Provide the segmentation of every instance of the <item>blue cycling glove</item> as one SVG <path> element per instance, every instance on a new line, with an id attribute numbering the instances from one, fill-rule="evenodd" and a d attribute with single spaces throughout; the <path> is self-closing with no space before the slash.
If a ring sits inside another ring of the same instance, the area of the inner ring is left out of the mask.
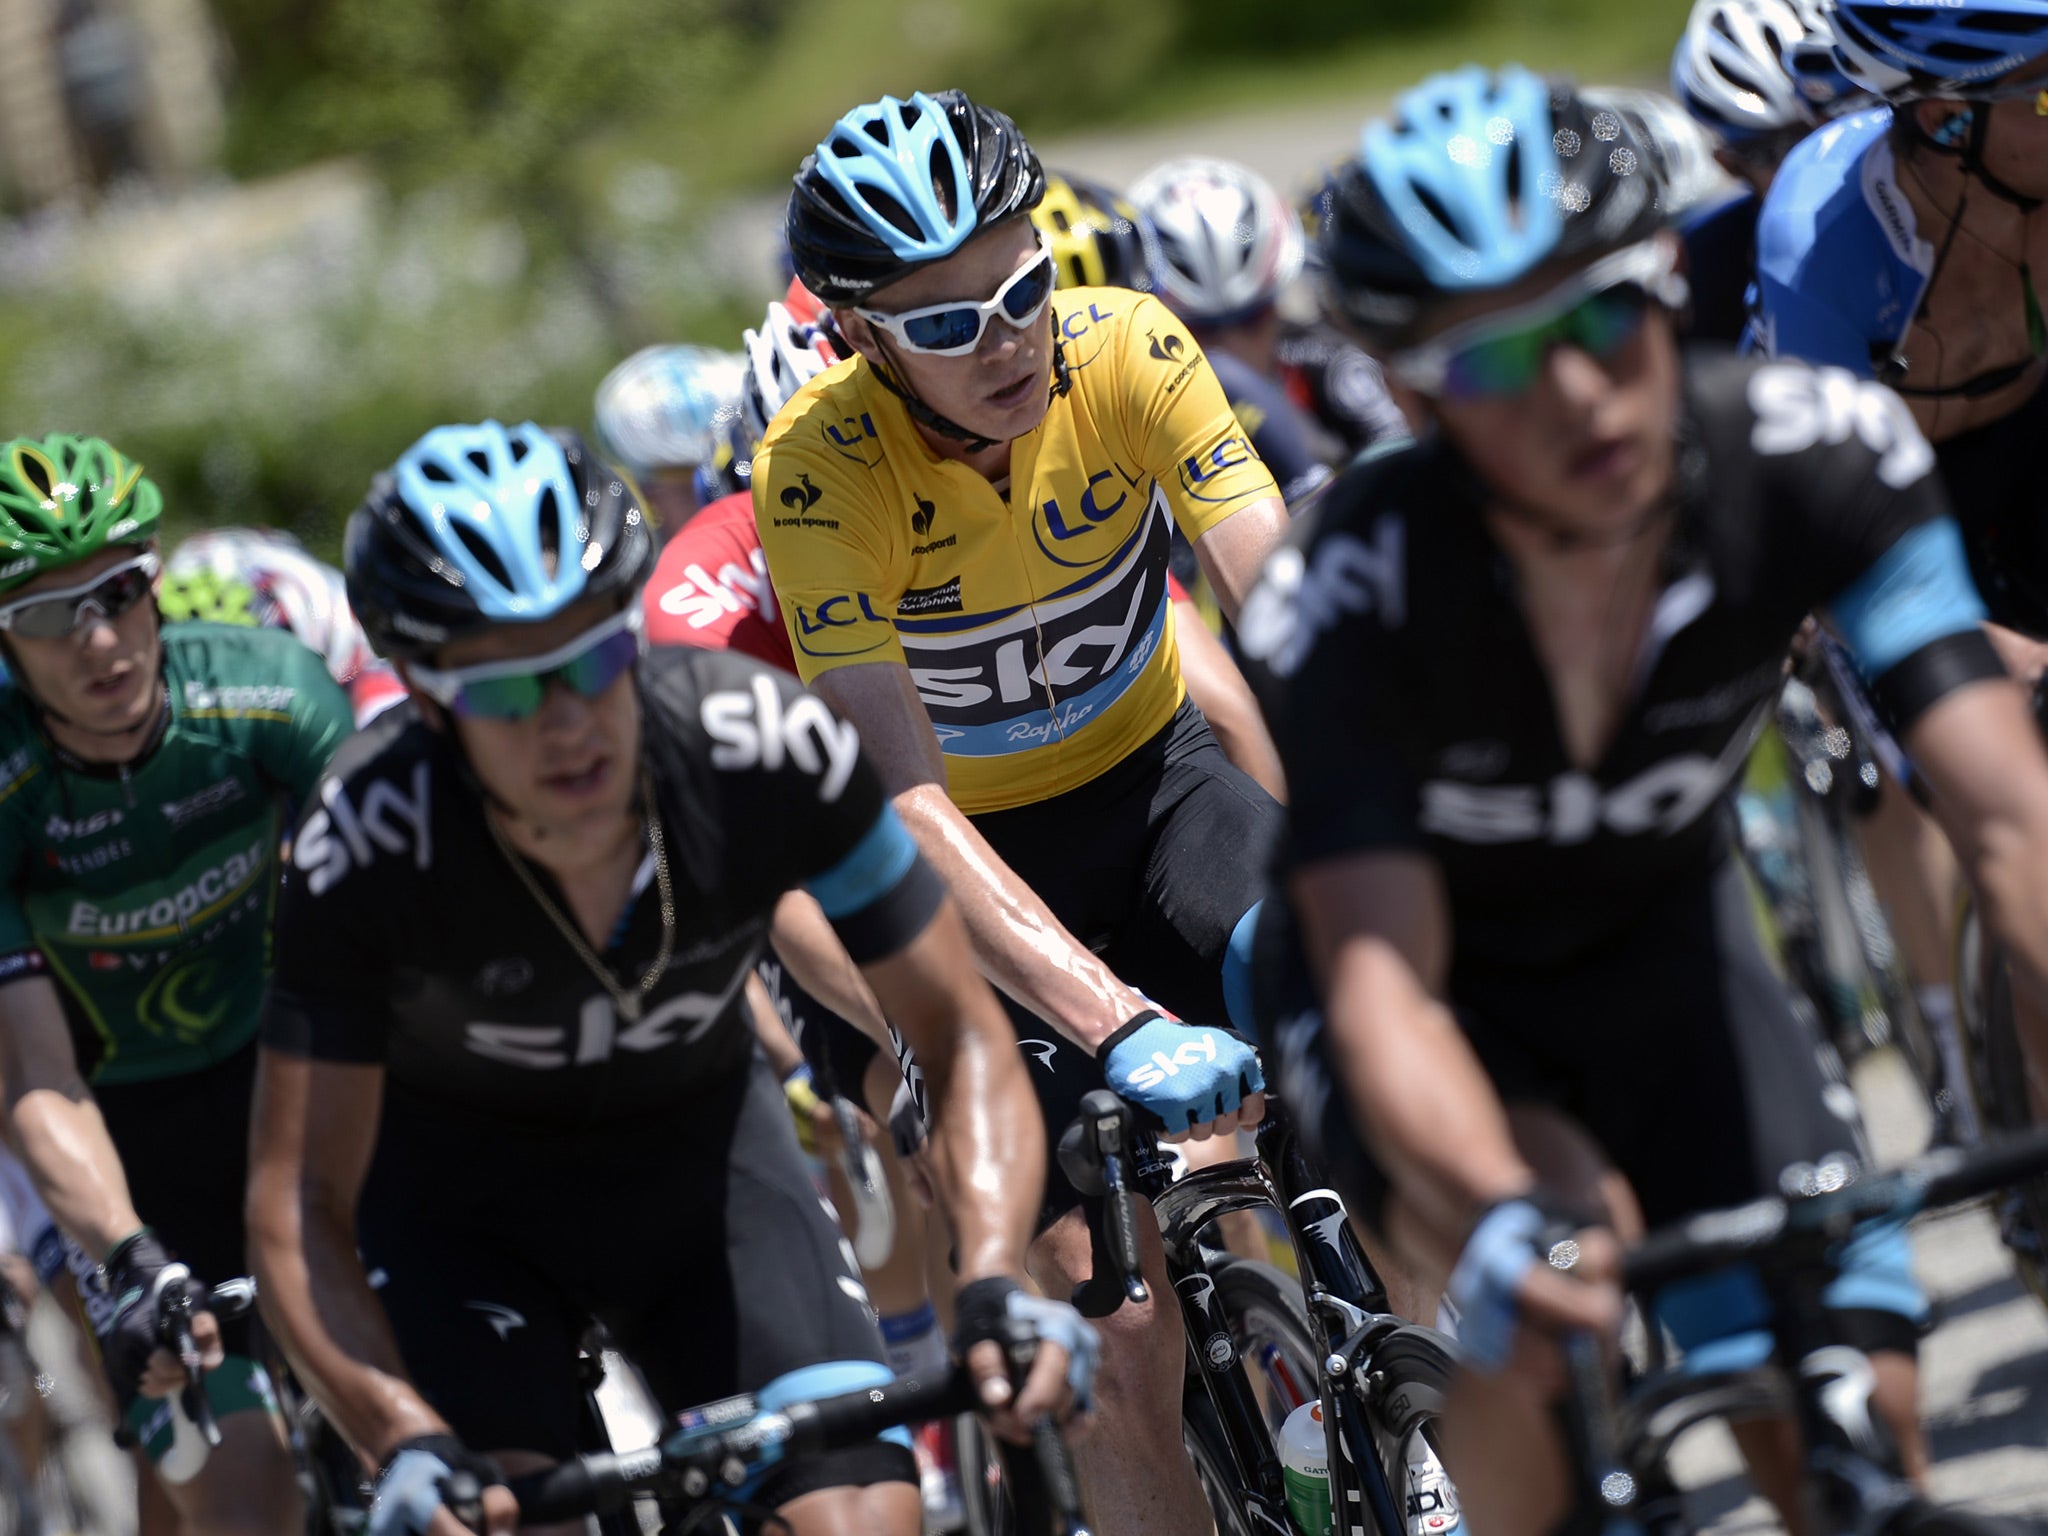
<path id="1" fill-rule="evenodd" d="M 1190 1025 L 1148 1010 L 1124 1025 L 1103 1042 L 1097 1053 L 1110 1088 L 1152 1118 L 1156 1128 L 1170 1134 L 1181 1133 L 1236 1111 L 1245 1098 L 1266 1088 L 1256 1050 L 1241 1038 L 1226 1029 Z"/>
<path id="2" fill-rule="evenodd" d="M 1457 1313 L 1457 1337 L 1466 1361 L 1483 1374 L 1496 1374 L 1506 1363 L 1513 1341 L 1519 1308 L 1518 1290 L 1526 1274 L 1539 1262 L 1538 1237 L 1546 1225 L 1546 1215 L 1528 1199 L 1511 1199 L 1495 1204 L 1484 1213 L 1468 1237 L 1449 1278 L 1445 1294 Z"/>
<path id="3" fill-rule="evenodd" d="M 1099 1359 L 1100 1341 L 1096 1331 L 1071 1305 L 1030 1294 L 1011 1279 L 997 1276 L 974 1280 L 961 1287 L 955 1298 L 956 1327 L 953 1348 L 963 1360 L 974 1344 L 991 1339 L 1003 1345 L 1015 1364 L 1020 1343 L 1040 1340 L 1061 1346 L 1068 1354 L 1067 1380 L 1078 1411 L 1090 1406 L 1093 1380 Z"/>
<path id="4" fill-rule="evenodd" d="M 470 1471 L 480 1488 L 502 1483 L 504 1478 L 496 1463 L 469 1450 L 452 1434 L 414 1436 L 397 1447 L 381 1469 L 365 1530 L 368 1536 L 415 1536 L 426 1531 L 436 1512 L 443 1507 L 447 1482 L 456 1471 Z"/>

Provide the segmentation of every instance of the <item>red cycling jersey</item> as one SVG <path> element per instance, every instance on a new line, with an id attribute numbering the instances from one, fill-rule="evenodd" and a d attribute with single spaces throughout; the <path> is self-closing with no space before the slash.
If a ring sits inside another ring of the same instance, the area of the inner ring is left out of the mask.
<path id="1" fill-rule="evenodd" d="M 751 493 L 744 491 L 715 500 L 692 517 L 666 544 L 644 594 L 646 633 L 654 643 L 736 650 L 791 672 L 797 669 L 756 529 Z"/>

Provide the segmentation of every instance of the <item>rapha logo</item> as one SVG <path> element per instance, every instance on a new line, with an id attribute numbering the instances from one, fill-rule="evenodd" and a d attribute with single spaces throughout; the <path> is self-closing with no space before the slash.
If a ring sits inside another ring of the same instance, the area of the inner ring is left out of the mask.
<path id="1" fill-rule="evenodd" d="M 502 1341 L 507 1339 L 513 1329 L 527 1326 L 527 1319 L 518 1311 L 497 1302 L 469 1300 L 462 1303 L 466 1308 L 480 1313 Z"/>
<path id="2" fill-rule="evenodd" d="M 780 492 L 779 500 L 786 507 L 799 511 L 806 511 L 817 503 L 822 497 L 822 492 L 812 484 L 807 473 L 799 473 L 798 484 L 786 487 Z"/>
<path id="3" fill-rule="evenodd" d="M 1048 1040 L 1019 1038 L 1018 1043 L 1020 1048 L 1037 1059 L 1040 1064 L 1049 1071 L 1054 1070 L 1053 1058 L 1057 1050 L 1057 1043 Z"/>
<path id="4" fill-rule="evenodd" d="M 1155 332 L 1147 331 L 1150 344 L 1148 349 L 1150 356 L 1157 360 L 1169 362 L 1177 362 L 1185 351 L 1185 343 L 1181 337 L 1170 332 L 1162 338 Z"/>
<path id="5" fill-rule="evenodd" d="M 911 524 L 914 532 L 919 539 L 925 539 L 931 532 L 935 522 L 936 510 L 934 503 L 923 496 L 914 494 L 916 509 L 911 515 Z"/>

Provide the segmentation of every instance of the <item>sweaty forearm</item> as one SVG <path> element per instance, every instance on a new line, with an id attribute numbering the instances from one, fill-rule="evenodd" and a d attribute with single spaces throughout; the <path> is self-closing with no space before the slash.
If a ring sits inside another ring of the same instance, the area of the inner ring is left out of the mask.
<path id="1" fill-rule="evenodd" d="M 770 934 L 775 956 L 807 993 L 883 1047 L 893 1049 L 879 1003 L 814 899 L 802 892 L 791 892 L 780 898 Z"/>
<path id="2" fill-rule="evenodd" d="M 946 882 L 964 920 L 977 962 L 989 981 L 1093 1054 L 1100 1042 L 1150 1005 L 1066 930 L 1043 901 L 1008 867 L 937 784 L 918 784 L 896 795 L 895 807 L 925 856 Z"/>
<path id="3" fill-rule="evenodd" d="M 1358 1127 L 1424 1234 L 1431 1251 L 1420 1256 L 1446 1268 L 1455 1260 L 1474 1218 L 1484 1206 L 1525 1189 L 1535 1176 L 1515 1147 L 1500 1097 L 1450 1014 L 1387 955 L 1370 953 L 1371 945 L 1352 945 L 1332 981 L 1328 1024 L 1331 1050 Z"/>
<path id="4" fill-rule="evenodd" d="M 267 1192 L 260 1181 L 253 1192 L 249 1237 L 265 1321 L 287 1355 L 298 1378 L 343 1436 L 373 1463 L 381 1463 L 398 1443 L 413 1436 L 447 1431 L 448 1427 L 405 1378 L 402 1362 L 379 1303 L 369 1285 L 357 1252 L 351 1223 L 345 1214 L 304 1201 L 297 1190 Z"/>
<path id="5" fill-rule="evenodd" d="M 123 1168 L 99 1109 L 81 1082 L 17 1085 L 10 1075 L 10 1112 L 16 1145 L 38 1191 L 59 1227 L 95 1258 L 102 1258 L 144 1223 L 134 1207 Z"/>
<path id="6" fill-rule="evenodd" d="M 948 905 L 905 953 L 876 963 L 868 971 L 919 1062 L 928 1090 L 932 1126 L 927 1155 L 935 1191 L 955 1235 L 956 1271 L 963 1280 L 995 1274 L 1020 1275 L 1042 1196 L 1044 1149 L 1042 1118 L 1008 1016 L 991 991 L 963 966 L 965 938 L 955 911 Z"/>

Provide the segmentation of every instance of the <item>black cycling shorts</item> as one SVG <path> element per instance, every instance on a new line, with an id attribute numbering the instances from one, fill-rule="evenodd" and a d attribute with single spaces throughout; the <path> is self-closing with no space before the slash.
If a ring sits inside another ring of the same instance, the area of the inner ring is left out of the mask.
<path id="1" fill-rule="evenodd" d="M 1219 1025 L 1231 1022 L 1232 938 L 1259 899 L 1282 824 L 1281 808 L 1258 784 L 1228 762 L 1198 708 L 1186 700 L 1169 725 L 1107 772 L 1054 798 L 972 819 L 997 854 L 1117 976 L 1181 1019 Z M 1005 996 L 1044 1115 L 1048 1146 L 1047 1182 L 1040 1229 L 1079 1203 L 1053 1160 L 1059 1137 L 1078 1114 L 1081 1096 L 1106 1084 L 1093 1056 Z"/>
<path id="2" fill-rule="evenodd" d="M 1633 1188 L 1650 1228 L 1779 1190 L 1782 1181 L 1831 1156 L 1865 1156 L 1858 1104 L 1811 1023 L 1799 1016 L 1760 946 L 1749 891 L 1734 861 L 1723 860 L 1713 875 L 1676 886 L 1649 903 L 1635 924 L 1566 970 L 1489 969 L 1465 957 L 1455 963 L 1449 990 L 1459 1021 L 1505 1103 L 1555 1107 L 1588 1131 Z M 1333 1070 L 1299 951 L 1278 920 L 1261 923 L 1258 937 L 1260 1026 L 1269 1076 L 1303 1121 L 1304 1136 L 1354 1210 L 1377 1227 L 1389 1186 L 1357 1132 Z M 1898 1321 L 1884 1341 L 1908 1345 L 1924 1312 L 1902 1231 L 1859 1239 L 1858 1261 L 1829 1294 L 1838 1311 L 1885 1313 Z M 1717 1337 L 1720 1324 L 1708 1318 L 1696 1328 L 1674 1323 L 1674 1332 Z M 1718 1295 L 1700 1309 L 1726 1311 Z"/>
<path id="3" fill-rule="evenodd" d="M 603 1324 L 668 1414 L 749 1390 L 816 1366 L 884 1359 L 880 1337 L 852 1255 L 813 1185 L 772 1071 L 757 1053 L 745 1078 L 719 1083 L 651 1120 L 562 1129 L 479 1118 L 388 1089 L 378 1149 L 358 1218 L 360 1249 L 412 1380 L 466 1443 L 486 1453 L 519 1448 L 561 1458 L 587 1448 L 577 1349 L 593 1318 Z M 877 1441 L 853 1454 L 835 1454 L 827 1480 L 802 1458 L 778 1468 L 752 1497 L 768 1508 L 817 1487 L 917 1479 L 907 1446 Z"/>

